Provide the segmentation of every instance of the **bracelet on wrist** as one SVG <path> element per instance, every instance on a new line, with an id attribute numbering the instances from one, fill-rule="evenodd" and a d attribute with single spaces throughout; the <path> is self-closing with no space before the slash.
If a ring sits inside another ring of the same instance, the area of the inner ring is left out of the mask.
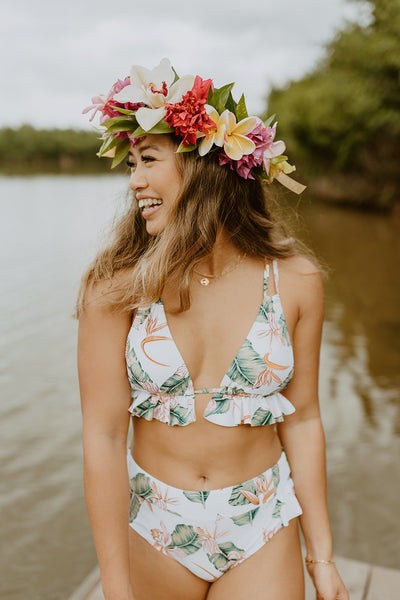
<path id="1" fill-rule="evenodd" d="M 315 564 L 334 565 L 336 561 L 332 560 L 314 559 L 313 559 L 306 556 L 305 559 L 305 564 Z"/>

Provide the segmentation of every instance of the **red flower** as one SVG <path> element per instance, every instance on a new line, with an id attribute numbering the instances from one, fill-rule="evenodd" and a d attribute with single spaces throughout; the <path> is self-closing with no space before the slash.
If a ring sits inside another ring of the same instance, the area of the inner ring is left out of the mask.
<path id="1" fill-rule="evenodd" d="M 183 145 L 187 147 L 190 144 L 196 145 L 197 135 L 198 132 L 203 133 L 208 139 L 208 132 L 215 129 L 215 122 L 206 114 L 205 106 L 210 86 L 213 88 L 211 79 L 204 81 L 201 77 L 196 76 L 193 87 L 183 96 L 182 101 L 173 104 L 169 103 L 165 103 L 166 113 L 165 120 L 169 123 L 171 128 L 175 128 L 175 134 L 181 136 Z"/>

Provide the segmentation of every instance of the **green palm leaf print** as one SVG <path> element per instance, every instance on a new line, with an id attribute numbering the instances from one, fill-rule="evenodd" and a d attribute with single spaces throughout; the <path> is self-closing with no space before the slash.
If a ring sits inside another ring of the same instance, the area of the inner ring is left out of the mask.
<path id="1" fill-rule="evenodd" d="M 250 341 L 246 339 L 235 358 L 227 374 L 227 376 L 238 384 L 246 386 L 253 386 L 256 382 L 261 372 L 265 370 L 265 363 L 259 355 L 254 349 Z"/>
<path id="2" fill-rule="evenodd" d="M 247 491 L 252 493 L 256 495 L 257 493 L 257 489 L 254 481 L 250 480 L 250 481 L 234 486 L 232 490 L 231 495 L 228 501 L 229 504 L 233 506 L 251 504 L 251 503 L 241 492 L 241 490 Z"/>
<path id="3" fill-rule="evenodd" d="M 280 475 L 279 468 L 278 464 L 275 464 L 272 468 L 272 474 L 274 487 L 276 490 L 278 486 L 280 481 Z"/>
<path id="4" fill-rule="evenodd" d="M 283 501 L 277 500 L 276 503 L 273 513 L 273 518 L 276 518 L 280 519 L 280 514 L 281 508 L 284 503 Z"/>
<path id="5" fill-rule="evenodd" d="M 215 394 L 212 398 L 216 400 L 216 406 L 213 408 L 206 408 L 205 412 L 204 413 L 204 417 L 206 417 L 215 414 L 222 414 L 228 412 L 231 403 L 231 399 L 229 398 L 221 399 L 223 398 L 217 398 Z"/>
<path id="6" fill-rule="evenodd" d="M 160 388 L 160 392 L 164 392 L 173 395 L 179 395 L 184 394 L 187 389 L 188 385 L 190 381 L 190 377 L 188 376 L 184 378 L 180 374 L 174 373 L 162 384 Z"/>
<path id="7" fill-rule="evenodd" d="M 230 563 L 239 559 L 229 559 L 227 555 L 231 552 L 237 552 L 241 558 L 245 551 L 237 547 L 231 542 L 226 542 L 218 545 L 220 552 L 212 555 L 208 555 L 209 559 L 217 570 L 224 572 Z"/>
<path id="8" fill-rule="evenodd" d="M 151 400 L 150 398 L 149 398 L 139 404 L 134 410 L 134 416 L 142 417 L 149 421 L 153 419 L 153 415 L 155 407 L 155 405 Z"/>
<path id="9" fill-rule="evenodd" d="M 259 407 L 255 412 L 251 420 L 251 424 L 252 426 L 256 426 L 269 425 L 275 422 L 275 420 L 272 414 L 269 410 Z"/>
<path id="10" fill-rule="evenodd" d="M 136 517 L 139 511 L 141 504 L 137 496 L 133 495 L 132 494 L 131 498 L 129 516 L 129 522 L 131 523 Z"/>
<path id="11" fill-rule="evenodd" d="M 151 381 L 149 376 L 143 369 L 137 357 L 133 351 L 130 351 L 129 355 L 132 360 L 131 364 L 129 364 L 128 369 L 128 376 L 131 382 L 132 383 L 137 384 L 140 388 L 143 381 Z"/>
<path id="12" fill-rule="evenodd" d="M 140 325 L 146 320 L 151 312 L 151 307 L 146 307 L 148 308 L 139 308 L 136 315 Z"/>
<path id="13" fill-rule="evenodd" d="M 242 514 L 231 518 L 235 525 L 239 526 L 248 525 L 248 524 L 252 525 L 255 516 L 259 510 L 259 507 Z"/>
<path id="14" fill-rule="evenodd" d="M 170 409 L 170 414 L 169 425 L 183 425 L 183 426 L 188 424 L 188 417 L 189 409 L 183 407 L 178 406 Z"/>
<path id="15" fill-rule="evenodd" d="M 285 340 L 288 345 L 290 344 L 290 339 L 289 335 L 285 318 L 283 314 L 282 314 L 279 319 L 278 325 L 279 324 L 282 328 L 282 333 Z"/>
<path id="16" fill-rule="evenodd" d="M 257 323 L 258 322 L 263 322 L 267 321 L 268 317 L 267 318 L 268 313 L 270 313 L 274 311 L 272 298 L 268 297 L 269 298 L 265 298 L 261 306 L 258 314 L 256 318 Z"/>
<path id="17" fill-rule="evenodd" d="M 183 491 L 184 496 L 189 500 L 193 502 L 201 503 L 205 509 L 205 504 L 207 499 L 209 495 L 209 491 L 192 491 L 194 492 L 187 491 Z"/>
<path id="18" fill-rule="evenodd" d="M 196 533 L 193 527 L 188 525 L 182 524 L 177 524 L 171 536 L 171 542 L 168 546 L 169 549 L 179 548 L 187 555 L 192 554 L 196 552 L 201 548 L 202 544 L 200 536 Z"/>
<path id="19" fill-rule="evenodd" d="M 148 496 L 152 495 L 153 491 L 150 484 L 150 478 L 143 473 L 139 472 L 134 477 L 130 479 L 130 486 L 131 492 L 143 498 L 148 498 Z"/>

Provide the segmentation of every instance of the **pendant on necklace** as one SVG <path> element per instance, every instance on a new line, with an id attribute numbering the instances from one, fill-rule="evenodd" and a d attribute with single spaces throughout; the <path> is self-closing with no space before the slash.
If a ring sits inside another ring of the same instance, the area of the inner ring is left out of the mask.
<path id="1" fill-rule="evenodd" d="M 208 286 L 210 282 L 210 280 L 206 277 L 205 277 L 200 280 L 201 285 L 206 286 Z"/>

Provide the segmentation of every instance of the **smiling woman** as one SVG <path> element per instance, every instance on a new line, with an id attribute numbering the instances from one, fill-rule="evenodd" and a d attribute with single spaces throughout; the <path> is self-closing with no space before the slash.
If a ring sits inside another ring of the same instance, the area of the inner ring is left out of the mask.
<path id="1" fill-rule="evenodd" d="M 107 96 L 94 98 L 92 108 L 100 112 L 105 132 L 100 155 L 114 154 L 113 165 L 128 157 L 133 204 L 117 225 L 112 244 L 98 255 L 83 279 L 76 310 L 79 317 L 79 371 L 82 402 L 86 500 L 100 566 L 105 600 L 197 600 L 240 599 L 248 595 L 255 599 L 304 600 L 304 583 L 297 521 L 299 516 L 308 550 L 306 563 L 320 598 L 345 600 L 349 598 L 334 564 L 325 490 L 324 442 L 317 396 L 318 362 L 322 320 L 322 291 L 319 270 L 273 220 L 263 184 L 276 180 L 298 192 L 304 188 L 287 176 L 295 168 L 288 164 L 283 141 L 274 142 L 276 126 L 248 114 L 243 96 L 236 104 L 229 85 L 215 90 L 212 81 L 190 76 L 179 79 L 165 58 L 153 72 L 135 65 L 129 78 L 117 82 Z M 130 415 L 133 421 L 134 439 L 126 457 L 127 433 Z"/>

